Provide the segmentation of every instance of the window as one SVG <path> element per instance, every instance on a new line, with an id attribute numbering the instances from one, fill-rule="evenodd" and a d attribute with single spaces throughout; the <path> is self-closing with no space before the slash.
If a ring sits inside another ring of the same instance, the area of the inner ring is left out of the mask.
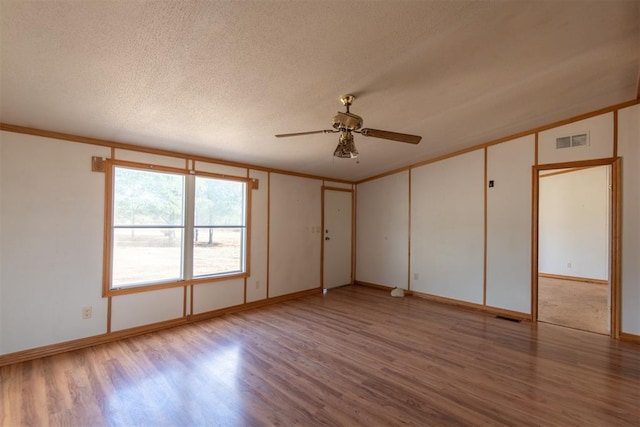
<path id="1" fill-rule="evenodd" d="M 245 223 L 245 204 L 246 183 L 242 182 L 196 176 L 195 181 L 195 212 L 193 250 L 193 276 L 198 277 L 244 271 Z"/>
<path id="2" fill-rule="evenodd" d="M 109 161 L 107 180 L 110 191 L 107 191 L 107 227 L 105 228 L 108 258 L 105 267 L 104 294 L 108 295 L 146 290 L 158 287 L 178 286 L 219 277 L 242 276 L 246 274 L 248 179 L 223 177 L 126 162 Z"/>

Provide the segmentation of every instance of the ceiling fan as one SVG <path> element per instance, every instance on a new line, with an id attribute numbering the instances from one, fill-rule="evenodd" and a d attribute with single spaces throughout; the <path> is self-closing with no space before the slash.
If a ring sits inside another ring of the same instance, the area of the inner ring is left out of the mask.
<path id="1" fill-rule="evenodd" d="M 353 135 L 354 132 L 366 136 L 408 143 L 417 144 L 421 141 L 422 137 L 418 136 L 368 128 L 361 128 L 363 121 L 361 117 L 350 112 L 350 107 L 355 99 L 354 95 L 348 94 L 341 97 L 340 100 L 346 108 L 346 112 L 339 112 L 334 116 L 332 125 L 333 129 L 283 134 L 274 135 L 279 138 L 322 133 L 340 133 L 338 146 L 336 148 L 333 155 L 340 158 L 356 158 L 359 154 L 355 146 Z"/>

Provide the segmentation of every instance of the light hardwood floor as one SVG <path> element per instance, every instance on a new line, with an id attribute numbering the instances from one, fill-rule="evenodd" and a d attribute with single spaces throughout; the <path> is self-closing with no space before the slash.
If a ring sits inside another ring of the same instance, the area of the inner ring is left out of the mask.
<path id="1" fill-rule="evenodd" d="M 541 321 L 582 330 L 609 335 L 609 314 L 607 300 L 608 286 L 601 284 L 583 281 L 567 280 L 545 277 L 539 277 L 538 286 L 538 319 Z"/>
<path id="2" fill-rule="evenodd" d="M 386 291 L 351 285 L 314 296 L 103 345 L 0 368 L 0 423 L 4 426 L 32 425 L 89 426 L 195 426 L 326 425 L 365 426 L 526 425 L 636 426 L 640 425 L 640 346 L 599 335 L 545 324 L 515 323 L 478 312 L 451 307 L 415 297 L 391 298 Z"/>

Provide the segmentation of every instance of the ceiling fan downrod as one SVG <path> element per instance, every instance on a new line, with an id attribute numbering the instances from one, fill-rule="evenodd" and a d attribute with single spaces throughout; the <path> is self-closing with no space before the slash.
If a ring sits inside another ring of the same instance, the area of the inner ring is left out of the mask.
<path id="1" fill-rule="evenodd" d="M 345 94 L 347 95 L 343 95 L 340 99 L 341 103 L 346 107 L 346 112 L 349 113 L 350 111 L 350 107 L 355 99 L 355 96 L 350 94 Z"/>

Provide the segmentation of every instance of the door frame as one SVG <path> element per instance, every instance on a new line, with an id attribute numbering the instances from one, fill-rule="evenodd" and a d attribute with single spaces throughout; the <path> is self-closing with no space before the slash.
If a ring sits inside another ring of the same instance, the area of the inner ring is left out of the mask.
<path id="1" fill-rule="evenodd" d="M 608 158 L 560 163 L 537 165 L 532 166 L 532 249 L 531 254 L 532 258 L 531 269 L 531 318 L 532 322 L 538 322 L 538 292 L 539 208 L 539 172 L 544 170 L 601 166 L 611 166 L 611 182 L 609 220 L 609 270 L 611 310 L 610 315 L 610 337 L 620 339 L 620 289 L 621 265 L 621 157 Z"/>
<path id="2" fill-rule="evenodd" d="M 320 285 L 321 289 L 325 290 L 324 281 L 324 269 L 325 229 L 325 191 L 338 191 L 351 193 L 351 256 L 350 267 L 351 271 L 350 276 L 350 284 L 354 284 L 355 272 L 355 193 L 353 189 L 328 186 L 323 185 L 321 188 L 322 193 L 321 202 L 321 254 Z"/>

